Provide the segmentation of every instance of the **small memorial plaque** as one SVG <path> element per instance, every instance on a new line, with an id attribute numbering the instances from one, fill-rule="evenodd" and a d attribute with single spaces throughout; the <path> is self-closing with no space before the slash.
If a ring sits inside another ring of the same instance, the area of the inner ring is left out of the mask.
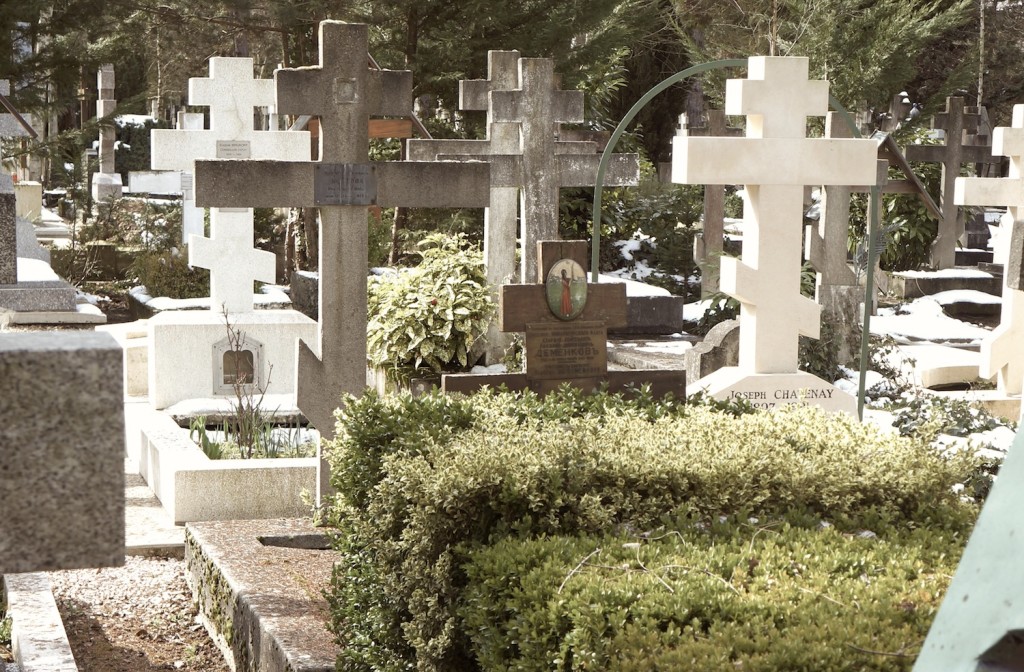
<path id="1" fill-rule="evenodd" d="M 527 325 L 525 339 L 526 361 L 529 379 L 570 379 L 601 377 L 605 375 L 607 367 L 607 352 L 606 329 L 603 321 L 574 321 L 570 322 L 551 322 L 531 323 Z"/>
<path id="2" fill-rule="evenodd" d="M 349 205 L 360 206 L 376 204 L 377 188 L 374 167 L 369 164 L 316 164 L 314 168 L 314 205 L 339 206 Z"/>
<path id="3" fill-rule="evenodd" d="M 186 195 L 186 198 L 190 198 L 193 190 L 193 174 L 190 172 L 181 172 L 180 177 L 180 187 L 183 194 Z"/>
<path id="4" fill-rule="evenodd" d="M 251 159 L 251 145 L 250 141 L 234 141 L 216 140 L 216 159 Z"/>
<path id="5" fill-rule="evenodd" d="M 336 104 L 351 104 L 356 102 L 357 94 L 356 92 L 357 84 L 355 79 L 347 78 L 337 78 L 333 80 L 333 99 Z"/>

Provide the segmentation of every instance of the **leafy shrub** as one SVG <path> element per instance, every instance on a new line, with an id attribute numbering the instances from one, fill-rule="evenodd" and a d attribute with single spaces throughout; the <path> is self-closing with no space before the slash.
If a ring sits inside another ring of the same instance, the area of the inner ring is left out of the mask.
<path id="1" fill-rule="evenodd" d="M 487 282 L 481 252 L 466 249 L 462 237 L 429 236 L 420 244 L 422 264 L 399 274 L 371 278 L 368 289 L 368 307 L 369 317 L 367 344 L 369 361 L 376 366 L 419 368 L 423 363 L 435 371 L 466 369 L 470 364 L 470 349 L 485 331 L 495 309 Z"/>
<path id="2" fill-rule="evenodd" d="M 460 629 L 468 635 L 480 669 L 595 670 L 637 671 L 660 670 L 732 671 L 738 669 L 793 671 L 907 670 L 933 619 L 966 540 L 967 525 L 956 529 L 880 530 L 878 536 L 843 534 L 834 527 L 817 527 L 817 520 L 759 522 L 733 518 L 697 526 L 691 519 L 651 537 L 610 536 L 545 538 L 534 540 L 507 539 L 472 553 L 466 567 L 468 584 L 459 603 Z"/>
<path id="3" fill-rule="evenodd" d="M 468 552 L 507 537 L 529 538 L 544 535 L 611 534 L 650 529 L 685 513 L 706 520 L 733 514 L 765 516 L 793 511 L 830 520 L 841 530 L 857 530 L 910 519 L 917 524 L 954 524 L 974 512 L 951 491 L 972 470 L 973 458 L 960 454 L 942 458 L 919 441 L 883 435 L 852 420 L 805 406 L 737 416 L 705 407 L 690 407 L 643 400 L 634 404 L 608 395 L 585 396 L 567 391 L 543 399 L 486 391 L 466 399 L 366 397 L 350 401 L 339 415 L 338 438 L 326 448 L 338 494 L 332 520 L 341 531 L 332 591 L 333 626 L 343 647 L 339 670 L 423 669 L 475 669 L 466 634 L 460 630 L 456 611 L 466 580 L 462 570 Z"/>
<path id="4" fill-rule="evenodd" d="M 718 291 L 709 298 L 710 304 L 701 317 L 693 324 L 686 327 L 690 333 L 698 335 L 706 335 L 716 325 L 729 320 L 736 319 L 740 312 L 740 302 L 736 299 Z"/>
<path id="5" fill-rule="evenodd" d="M 165 296 L 178 299 L 206 297 L 210 295 L 209 270 L 187 265 L 187 251 L 173 251 L 139 253 L 130 271 L 137 279 L 139 284 L 145 285 L 150 296 Z"/>

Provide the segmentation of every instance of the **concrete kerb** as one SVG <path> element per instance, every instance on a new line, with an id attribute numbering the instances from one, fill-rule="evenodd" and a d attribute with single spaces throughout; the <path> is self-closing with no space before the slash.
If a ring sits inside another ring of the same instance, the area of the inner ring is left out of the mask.
<path id="1" fill-rule="evenodd" d="M 49 579 L 45 573 L 25 573 L 21 574 L 9 574 L 3 577 L 3 594 L 12 623 L 12 647 L 16 664 L 21 672 L 77 672 L 78 668 L 73 655 L 60 614 L 53 596 Z"/>

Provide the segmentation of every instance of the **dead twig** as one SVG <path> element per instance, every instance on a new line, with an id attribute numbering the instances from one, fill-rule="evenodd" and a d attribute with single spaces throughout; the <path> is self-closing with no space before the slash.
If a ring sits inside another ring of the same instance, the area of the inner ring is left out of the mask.
<path id="1" fill-rule="evenodd" d="M 582 559 L 567 575 L 563 580 L 556 593 L 560 594 L 568 581 L 572 576 L 579 572 L 589 559 L 600 552 L 602 548 L 598 547 Z"/>

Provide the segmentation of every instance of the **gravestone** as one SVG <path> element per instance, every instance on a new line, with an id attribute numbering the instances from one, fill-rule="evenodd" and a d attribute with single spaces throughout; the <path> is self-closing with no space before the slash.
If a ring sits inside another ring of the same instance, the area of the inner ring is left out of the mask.
<path id="1" fill-rule="evenodd" d="M 693 381 L 699 380 L 724 367 L 731 366 L 737 366 L 738 362 L 740 323 L 734 319 L 721 322 L 710 329 L 701 342 L 685 352 L 684 357 L 686 365 L 687 379 Z"/>
<path id="2" fill-rule="evenodd" d="M 624 392 L 647 384 L 657 398 L 669 393 L 685 398 L 685 372 L 662 370 L 640 371 L 607 371 L 607 330 L 627 325 L 626 288 L 622 283 L 588 283 L 586 279 L 586 263 L 588 248 L 586 241 L 543 241 L 538 244 L 538 277 L 535 283 L 502 285 L 499 306 L 499 327 L 503 332 L 524 332 L 524 372 L 516 374 L 451 374 L 442 376 L 442 391 L 469 393 L 486 386 L 495 387 L 503 385 L 514 391 L 529 389 L 541 395 L 546 394 L 565 384 L 590 392 L 606 383 L 610 392 Z"/>
<path id="3" fill-rule="evenodd" d="M 16 201 L 12 178 L 2 166 L 3 156 L 2 147 L 0 147 L 0 285 L 17 283 Z M 0 140 L 15 137 L 21 137 L 28 134 L 13 115 L 3 111 L 0 115 Z M 0 95 L 5 97 L 10 95 L 9 80 L 0 79 Z"/>
<path id="4" fill-rule="evenodd" d="M 695 241 L 694 257 L 701 269 L 701 297 L 706 298 L 720 291 L 720 260 L 724 251 L 724 223 L 725 185 L 704 185 L 703 228 L 699 244 Z M 702 126 L 690 125 L 684 114 L 680 118 L 680 127 L 685 129 L 687 135 L 697 137 L 717 137 L 742 135 L 742 130 L 727 125 L 725 112 L 721 110 L 708 110 L 706 124 Z"/>
<path id="5" fill-rule="evenodd" d="M 1020 268 L 1024 234 L 1024 139 L 1024 105 L 1015 105 L 1013 109 L 1012 127 L 999 127 L 994 130 L 992 151 L 994 155 L 1009 157 L 1009 172 L 1006 178 L 959 177 L 955 183 L 955 203 L 965 205 L 1000 205 L 1008 207 L 1000 225 L 1004 230 L 997 240 L 993 260 L 1005 267 L 1000 325 L 982 342 L 979 374 L 986 378 L 996 376 L 998 389 L 1005 394 L 1020 395 L 1024 386 L 1024 296 L 1020 281 Z"/>
<path id="6" fill-rule="evenodd" d="M 521 218 L 521 279 L 536 277 L 537 261 L 533 253 L 538 241 L 558 239 L 559 188 L 594 186 L 600 159 L 595 142 L 561 141 L 555 136 L 559 124 L 583 122 L 583 92 L 558 90 L 552 59 L 518 57 L 518 52 L 489 52 L 488 80 L 464 80 L 460 85 L 460 108 L 470 110 L 487 109 L 488 133 L 486 140 L 412 140 L 408 143 L 410 159 L 431 160 L 489 161 L 491 165 L 491 200 L 485 256 L 489 281 L 495 286 L 510 280 L 510 260 L 515 257 L 516 215 L 512 194 L 519 189 Z M 613 157 L 605 176 L 605 186 L 637 185 L 639 178 L 638 156 L 634 154 L 618 154 Z"/>
<path id="7" fill-rule="evenodd" d="M 92 177 L 92 199 L 98 203 L 122 197 L 123 188 L 121 175 L 115 171 L 115 157 L 116 125 L 109 119 L 100 125 L 98 154 L 99 170 Z M 115 80 L 114 68 L 112 64 L 105 64 L 99 69 L 97 77 L 98 98 L 97 103 L 97 118 L 101 120 L 110 117 L 115 111 L 117 104 L 114 98 Z"/>
<path id="8" fill-rule="evenodd" d="M 1009 450 L 976 522 L 965 550 L 914 665 L 913 672 L 970 672 L 1019 670 L 1024 659 L 1024 619 L 1021 608 L 1021 597 L 1024 592 L 1024 574 L 1020 570 L 1020 559 L 1024 553 L 1024 529 L 1016 535 L 1022 519 L 1020 513 L 1024 506 L 1024 432 L 1018 431 L 1016 439 Z"/>
<path id="9" fill-rule="evenodd" d="M 227 321 L 246 338 L 240 348 L 251 354 L 253 365 L 251 384 L 271 395 L 289 395 L 295 392 L 294 342 L 299 338 L 312 338 L 316 331 L 316 322 L 294 310 L 254 310 L 254 281 L 275 282 L 277 257 L 272 253 L 254 248 L 253 208 L 214 207 L 210 214 L 210 239 L 196 234 L 188 236 L 190 264 L 210 270 L 211 294 L 210 311 L 164 311 L 149 320 L 149 395 L 154 408 L 165 409 L 187 399 L 214 399 L 234 396 L 232 355 L 226 351 Z M 275 104 L 275 86 L 272 79 L 254 79 L 252 58 L 210 58 L 209 77 L 189 79 L 189 104 L 210 107 L 210 129 L 203 128 L 202 115 L 179 116 L 179 128 L 152 130 L 152 167 L 181 172 L 183 200 L 192 201 L 192 175 L 194 160 L 205 158 L 250 158 L 307 161 L 310 157 L 310 134 L 303 131 L 265 131 L 255 129 L 256 108 Z"/>
<path id="10" fill-rule="evenodd" d="M 87 331 L 0 333 L 0 376 L 6 392 L 0 396 L 0 420 L 5 432 L 0 487 L 3 513 L 0 517 L 0 574 L 123 565 L 125 543 L 124 492 L 124 426 L 121 351 L 110 335 Z"/>
<path id="11" fill-rule="evenodd" d="M 906 156 L 909 161 L 937 162 L 941 164 L 941 182 L 939 206 L 941 213 L 938 232 L 931 251 L 931 265 L 937 269 L 952 268 L 955 264 L 957 243 L 964 231 L 963 215 L 954 201 L 955 181 L 964 163 L 988 163 L 992 161 L 992 148 L 986 145 L 965 144 L 965 136 L 976 133 L 981 116 L 976 108 L 965 107 L 963 97 L 948 97 L 945 111 L 934 116 L 932 127 L 944 131 L 945 141 L 944 145 L 911 145 L 906 148 Z"/>
<path id="12" fill-rule="evenodd" d="M 321 117 L 319 162 L 235 160 L 201 161 L 196 162 L 196 188 L 197 204 L 224 207 L 320 207 L 320 281 L 318 287 L 319 320 L 316 340 L 300 340 L 298 350 L 297 406 L 324 437 L 332 437 L 335 427 L 333 414 L 345 393 L 360 395 L 366 386 L 367 357 L 366 352 L 368 251 L 367 212 L 369 205 L 419 207 L 486 207 L 490 183 L 489 168 L 478 164 L 413 162 L 369 162 L 368 117 L 406 116 L 411 106 L 412 72 L 368 69 L 367 64 L 368 26 L 324 20 L 319 27 L 320 60 L 317 66 L 276 70 L 277 111 L 282 114 L 307 114 Z M 327 489 L 327 471 L 322 461 L 318 496 Z"/>
<path id="13" fill-rule="evenodd" d="M 691 385 L 691 389 L 703 389 L 717 398 L 743 397 L 758 406 L 771 407 L 785 403 L 813 403 L 831 410 L 855 412 L 856 400 L 828 383 L 798 369 L 798 336 L 819 337 L 819 306 L 800 294 L 804 185 L 868 184 L 876 179 L 876 145 L 872 140 L 806 138 L 807 117 L 825 115 L 828 105 L 828 82 L 808 80 L 807 58 L 751 57 L 748 63 L 748 79 L 727 81 L 725 114 L 747 115 L 746 138 L 675 137 L 673 153 L 673 181 L 691 184 L 741 184 L 745 186 L 743 259 L 722 258 L 721 290 L 741 301 L 739 365 L 723 368 Z"/>

